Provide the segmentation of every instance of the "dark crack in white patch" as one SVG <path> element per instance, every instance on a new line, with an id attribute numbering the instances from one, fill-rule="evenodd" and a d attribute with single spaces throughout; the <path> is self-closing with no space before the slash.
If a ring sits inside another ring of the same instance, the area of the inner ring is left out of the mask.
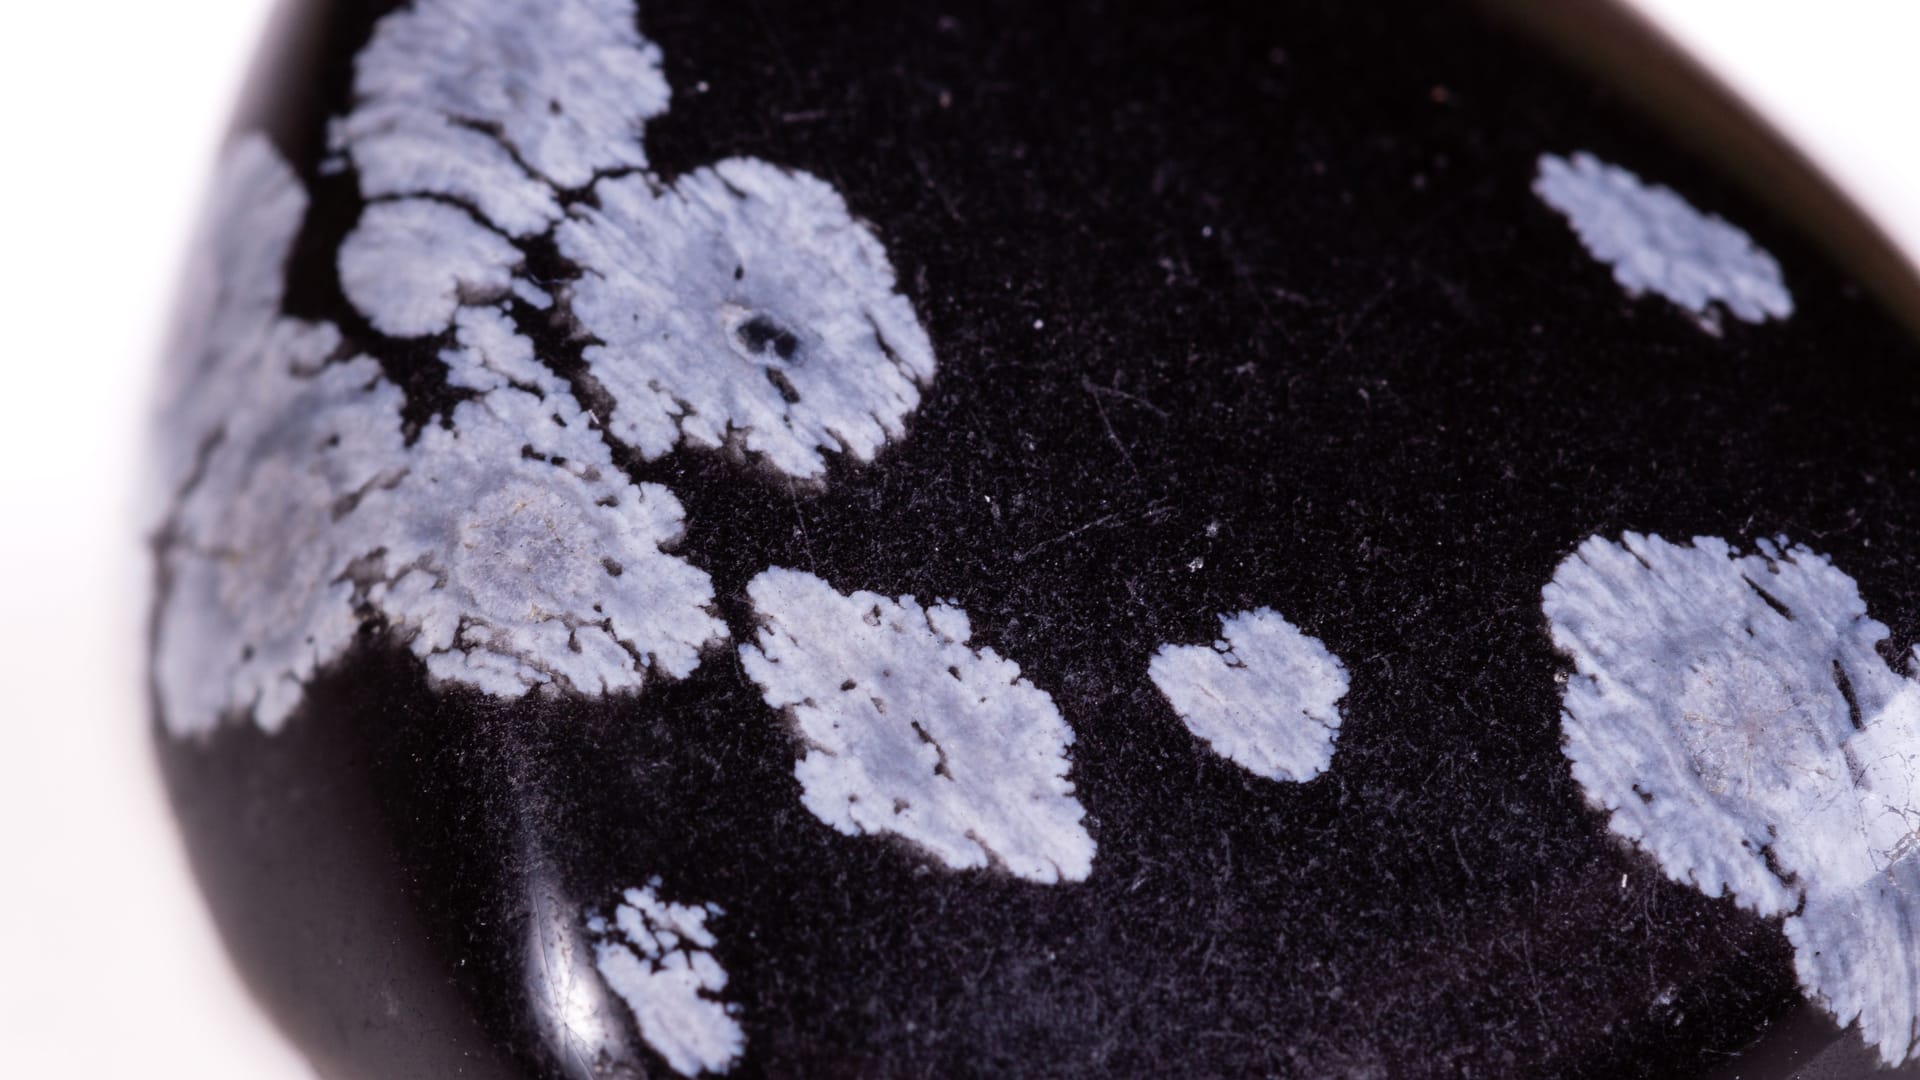
<path id="1" fill-rule="evenodd" d="M 504 232 L 522 237 L 543 233 L 562 215 L 557 190 L 584 188 L 601 172 L 645 167 L 647 160 L 642 135 L 645 122 L 667 111 L 670 96 L 657 46 L 640 36 L 633 0 L 418 0 L 381 20 L 356 62 L 355 107 L 333 130 L 333 143 L 351 157 L 366 196 L 429 195 L 450 198 L 473 207 Z"/>

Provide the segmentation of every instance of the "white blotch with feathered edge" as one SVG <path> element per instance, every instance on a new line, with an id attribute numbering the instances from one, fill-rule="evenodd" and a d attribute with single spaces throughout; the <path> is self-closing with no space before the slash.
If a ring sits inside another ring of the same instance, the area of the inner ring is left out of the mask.
<path id="1" fill-rule="evenodd" d="M 1592 257 L 1611 267 L 1615 281 L 1634 297 L 1652 291 L 1684 309 L 1704 328 L 1717 334 L 1722 310 L 1749 324 L 1790 317 L 1794 305 L 1776 260 L 1752 241 L 1748 234 L 1715 215 L 1702 213 L 1668 187 L 1645 184 L 1627 170 L 1602 162 L 1589 153 L 1576 153 L 1569 159 L 1550 154 L 1541 156 L 1533 189 L 1542 200 L 1565 216 Z"/>
<path id="2" fill-rule="evenodd" d="M 170 498 L 154 676 L 170 731 L 205 731 L 228 715 L 276 728 L 301 701 L 306 684 L 376 618 L 419 655 L 433 678 L 507 696 L 542 688 L 601 695 L 691 673 L 705 647 L 725 639 L 707 574 L 667 552 L 682 532 L 682 506 L 663 486 L 631 483 L 613 461 L 623 445 L 652 458 L 679 444 L 738 446 L 798 478 L 819 479 L 827 451 L 865 462 L 902 429 L 934 364 L 925 333 L 895 284 L 884 250 L 825 182 L 744 158 L 693 171 L 668 188 L 646 174 L 644 128 L 670 101 L 657 47 L 640 36 L 633 0 L 415 0 L 381 19 L 355 65 L 354 108 L 333 126 L 332 145 L 369 202 L 335 260 L 344 295 L 382 336 L 440 338 L 446 384 L 471 395 L 403 440 L 403 394 L 333 326 L 283 315 L 286 263 L 307 211 L 305 189 L 264 137 L 245 136 L 227 157 L 165 399 L 160 489 Z M 601 417 L 588 412 L 515 320 L 528 309 L 597 337 L 585 359 Z M 565 224 L 555 243 L 579 265 L 580 281 L 557 294 L 528 271 L 528 245 Z M 671 348 L 641 348 L 628 327 L 668 334 Z M 593 187 L 594 200 L 567 214 L 567 195 Z"/>
<path id="3" fill-rule="evenodd" d="M 1022 677 L 1019 666 L 988 649 L 970 647 L 970 620 L 961 609 L 944 603 L 924 608 L 910 595 L 897 600 L 864 591 L 844 595 L 816 576 L 776 567 L 756 576 L 747 589 L 762 627 L 754 643 L 740 647 L 741 662 L 771 707 L 787 711 L 807 749 L 795 767 L 806 805 L 820 820 L 844 834 L 887 833 L 902 837 L 956 870 L 999 864 L 1018 877 L 1042 883 L 1085 880 L 1096 850 L 1067 772 L 1073 734 L 1049 696 Z"/>
<path id="4" fill-rule="evenodd" d="M 232 416 L 168 525 L 172 536 L 163 560 L 169 582 L 160 611 L 154 671 L 165 723 L 175 733 L 205 732 L 228 714 L 248 714 L 266 730 L 276 730 L 301 700 L 307 680 L 349 648 L 361 623 L 346 570 L 368 547 L 357 531 L 405 469 L 397 388 L 383 381 L 376 364 L 363 358 L 322 368 L 311 375 L 288 369 L 271 352 L 230 386 Z"/>
<path id="5" fill-rule="evenodd" d="M 402 434 L 402 395 L 371 358 L 335 359 L 341 336 L 330 326 L 259 316 L 255 304 L 230 299 L 213 309 L 247 321 L 246 350 L 221 344 L 240 332 L 211 332 L 199 390 L 165 411 L 169 444 L 197 449 L 167 527 L 154 675 L 166 724 L 174 733 L 206 732 L 227 716 L 248 716 L 270 731 L 286 721 L 315 673 L 344 654 L 369 617 L 379 617 L 424 660 L 431 677 L 509 697 L 542 687 L 596 694 L 638 690 L 650 677 L 683 678 L 727 632 L 710 610 L 713 589 L 705 573 L 665 551 L 681 534 L 682 508 L 666 488 L 628 481 L 588 417 L 496 308 L 461 310 L 453 342 L 442 354 L 449 382 L 476 394 L 407 447 Z M 249 243 L 217 246 L 232 260 L 216 268 L 228 296 L 276 296 L 304 208 L 296 179 L 263 140 L 248 138 L 229 155 L 219 190 L 242 193 L 275 212 L 236 206 L 229 210 L 259 232 Z"/>
<path id="6" fill-rule="evenodd" d="M 513 270 L 524 260 L 518 248 L 459 208 L 424 198 L 374 202 L 366 208 L 356 229 L 344 240 L 338 255 L 339 277 L 344 294 L 380 333 L 398 337 L 418 337 L 445 331 L 463 304 L 495 302 L 508 296 L 514 284 Z"/>
<path id="7" fill-rule="evenodd" d="M 355 65 L 355 108 L 333 127 L 333 144 L 351 158 L 365 196 L 428 195 L 468 204 L 506 233 L 519 238 L 543 233 L 562 216 L 559 191 L 586 187 L 601 172 L 645 167 L 644 124 L 667 110 L 670 97 L 657 46 L 640 36 L 633 0 L 418 0 L 380 20 Z"/>
<path id="8" fill-rule="evenodd" d="M 1163 645 L 1149 662 L 1149 676 L 1190 730 L 1216 752 L 1258 776 L 1281 781 L 1307 781 L 1329 768 L 1341 725 L 1337 704 L 1348 690 L 1348 676 L 1342 663 L 1317 639 L 1304 634 L 1271 608 L 1220 616 L 1222 638 L 1211 645 Z"/>
<path id="9" fill-rule="evenodd" d="M 745 1037 L 731 1007 L 719 998 L 729 978 L 711 952 L 718 941 L 706 924 L 721 913 L 715 905 L 683 905 L 659 900 L 657 879 L 644 888 L 626 890 L 611 917 L 589 912 L 585 925 L 594 943 L 597 970 L 610 988 L 627 1004 L 645 1041 L 678 1073 L 688 1076 L 727 1071 L 744 1051 Z"/>
<path id="10" fill-rule="evenodd" d="M 632 0 L 417 1 L 382 21 L 356 67 L 357 106 L 334 130 L 335 145 L 355 166 L 369 206 L 338 254 L 339 275 L 349 300 L 385 335 L 414 338 L 446 331 L 461 307 L 515 296 L 543 310 L 557 303 L 589 340 L 584 352 L 589 374 L 608 401 L 610 435 L 652 460 L 681 445 L 736 448 L 792 477 L 818 482 L 831 452 L 863 464 L 902 434 L 936 365 L 927 335 L 897 285 L 885 248 L 826 181 L 747 157 L 693 170 L 668 185 L 644 170 L 643 125 L 668 107 L 658 50 L 637 34 Z M 522 243 L 547 234 L 580 275 L 559 297 L 525 275 Z M 590 186 L 591 197 L 565 210 L 564 193 Z"/>
<path id="11" fill-rule="evenodd" d="M 156 473 L 149 478 L 149 515 L 156 519 L 168 512 L 209 446 L 229 424 L 249 422 L 234 408 L 254 394 L 253 384 L 262 373 L 317 369 L 341 344 L 334 327 L 284 316 L 285 266 L 309 204 L 306 188 L 269 140 L 256 133 L 238 137 L 221 157 L 185 279 L 177 337 L 169 344 L 161 375 L 159 427 L 165 434 L 156 447 Z"/>
<path id="12" fill-rule="evenodd" d="M 642 689 L 649 672 L 677 680 L 697 668 L 701 647 L 725 639 L 725 628 L 709 610 L 713 591 L 707 574 L 661 549 L 679 539 L 684 513 L 671 492 L 657 484 L 634 484 L 618 471 L 577 405 L 508 388 L 458 406 L 449 427 L 424 431 L 380 534 L 382 547 L 355 569 L 370 599 L 406 637 L 432 675 L 509 697 L 546 684 L 591 695 Z"/>
<path id="13" fill-rule="evenodd" d="M 1689 546 L 1628 532 L 1619 542 L 1592 537 L 1561 565 L 1542 595 L 1554 642 L 1577 666 L 1564 694 L 1564 749 L 1589 800 L 1609 814 L 1610 828 L 1651 855 L 1670 878 L 1784 921 L 1802 987 L 1843 1025 L 1854 1022 L 1888 1065 L 1914 1058 L 1920 1006 L 1920 948 L 1911 929 L 1920 921 L 1920 860 L 1913 857 L 1920 826 L 1920 682 L 1895 671 L 1879 653 L 1888 628 L 1869 617 L 1854 580 L 1805 547 L 1763 541 L 1745 555 L 1716 538 L 1696 538 Z"/>

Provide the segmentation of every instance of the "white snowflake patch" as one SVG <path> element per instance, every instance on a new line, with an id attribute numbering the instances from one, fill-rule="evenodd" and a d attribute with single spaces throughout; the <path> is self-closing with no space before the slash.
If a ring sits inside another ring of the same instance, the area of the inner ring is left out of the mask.
<path id="1" fill-rule="evenodd" d="M 1877 650 L 1889 631 L 1869 616 L 1853 580 L 1807 548 L 1763 541 L 1749 556 L 1712 537 L 1685 545 L 1629 533 L 1618 543 L 1592 537 L 1562 564 L 1542 596 L 1555 643 L 1577 666 L 1564 694 L 1564 748 L 1589 800 L 1609 813 L 1610 828 L 1654 857 L 1668 876 L 1713 895 L 1727 894 L 1761 915 L 1784 916 L 1802 987 L 1843 1025 L 1855 1022 L 1888 1065 L 1913 1058 L 1920 1014 L 1920 948 L 1911 930 L 1920 916 L 1920 861 L 1912 857 L 1920 827 L 1920 683 L 1893 670 Z"/>
<path id="2" fill-rule="evenodd" d="M 582 328 L 600 342 L 584 352 L 593 374 L 618 403 L 611 420 L 613 432 L 651 458 L 667 453 L 678 441 L 714 448 L 737 435 L 745 448 L 791 476 L 813 478 L 824 473 L 823 449 L 842 452 L 864 463 L 902 429 L 934 367 L 931 347 L 906 300 L 898 294 L 885 250 L 849 213 L 839 194 L 823 181 L 751 159 L 732 159 L 689 174 L 662 191 L 640 175 L 602 182 L 594 189 L 599 208 L 583 208 L 557 232 L 561 252 L 586 270 L 569 299 Z"/>
<path id="3" fill-rule="evenodd" d="M 494 302 L 510 294 L 514 283 L 513 269 L 524 260 L 518 248 L 456 206 L 424 199 L 406 199 L 368 204 L 356 229 L 344 240 L 337 259 L 343 293 L 380 333 L 398 337 L 418 337 L 445 331 L 463 304 Z"/>
<path id="4" fill-rule="evenodd" d="M 332 130 L 333 146 L 353 168 L 367 205 L 335 258 L 342 292 L 381 336 L 439 339 L 447 386 L 471 396 L 402 441 L 403 396 L 371 358 L 349 359 L 339 330 L 283 315 L 286 263 L 308 207 L 303 185 L 263 137 L 245 137 L 227 157 L 166 401 L 160 487 L 172 498 L 155 676 L 170 730 L 205 731 L 230 714 L 275 727 L 298 705 L 308 680 L 343 653 L 373 616 L 423 659 L 431 677 L 507 697 L 543 688 L 598 696 L 690 674 L 705 647 L 725 639 L 706 574 L 667 551 L 682 533 L 683 509 L 667 488 L 630 482 L 612 462 L 621 439 L 649 458 L 683 443 L 714 447 L 732 441 L 795 477 L 818 478 L 829 450 L 865 462 L 902 429 L 934 367 L 930 346 L 878 243 L 827 183 L 750 159 L 728 160 L 663 187 L 645 172 L 644 128 L 670 101 L 658 49 L 640 35 L 633 0 L 415 0 L 381 19 L 355 65 L 354 108 Z M 517 304 L 592 336 L 587 371 L 610 415 L 590 416 L 513 319 Z M 578 263 L 579 282 L 557 293 L 529 276 L 526 246 L 566 222 L 553 242 Z M 592 197 L 567 218 L 567 200 L 592 188 Z"/>
<path id="5" fill-rule="evenodd" d="M 356 62 L 355 107 L 333 130 L 334 143 L 351 154 L 365 196 L 435 195 L 467 203 L 511 236 L 532 236 L 543 232 L 562 216 L 556 189 L 583 188 L 600 172 L 646 166 L 642 131 L 646 121 L 665 112 L 670 98 L 657 47 L 640 36 L 633 0 L 418 0 L 381 20 Z"/>
<path id="6" fill-rule="evenodd" d="M 1329 768 L 1342 721 L 1336 704 L 1348 691 L 1346 668 L 1320 641 L 1303 633 L 1271 608 L 1220 617 L 1222 638 L 1209 646 L 1164 645 L 1149 663 L 1150 676 L 1191 732 L 1223 756 L 1259 776 L 1282 781 L 1307 781 Z"/>
<path id="7" fill-rule="evenodd" d="M 724 626 L 709 611 L 712 587 L 706 573 L 661 550 L 681 533 L 683 512 L 670 491 L 656 484 L 634 485 L 612 465 L 610 454 L 572 402 L 503 388 L 456 409 L 451 426 L 424 432 L 383 527 L 381 553 L 360 569 L 362 577 L 379 577 L 366 593 L 425 660 L 430 674 L 508 697 L 547 684 L 592 695 L 641 689 L 649 671 L 681 679 L 698 667 L 700 648 L 727 636 Z"/>
<path id="8" fill-rule="evenodd" d="M 745 1037 L 729 1006 L 719 998 L 729 978 L 710 951 L 718 942 L 706 923 L 721 913 L 718 907 L 682 905 L 659 900 L 656 881 L 643 888 L 626 890 L 611 917 L 589 912 L 586 924 L 594 943 L 596 967 L 609 987 L 627 1004 L 645 1041 L 684 1077 L 728 1070 L 744 1051 Z"/>
<path id="9" fill-rule="evenodd" d="M 400 393 L 364 358 L 303 375 L 288 370 L 269 352 L 252 369 L 236 372 L 248 388 L 196 481 L 186 493 L 171 524 L 175 535 L 165 562 L 171 581 L 161 611 L 154 670 L 166 723 L 176 733 L 209 731 L 224 714 L 249 712 L 262 727 L 274 731 L 300 701 L 307 679 L 346 650 L 360 626 L 346 569 L 368 546 L 351 525 L 367 519 L 358 512 L 369 499 L 377 501 L 405 469 L 399 417 Z"/>
<path id="10" fill-rule="evenodd" d="M 1542 200 L 1566 217 L 1591 256 L 1612 268 L 1614 279 L 1632 296 L 1654 292 L 1689 312 L 1704 327 L 1717 333 L 1722 309 L 1749 324 L 1790 317 L 1794 305 L 1776 260 L 1744 232 L 1720 218 L 1700 211 L 1665 186 L 1647 185 L 1625 169 L 1602 162 L 1588 153 L 1575 153 L 1571 160 L 1550 154 L 1541 156 L 1533 189 Z"/>
<path id="11" fill-rule="evenodd" d="M 543 310 L 556 303 L 590 340 L 584 354 L 591 376 L 612 403 L 608 433 L 652 460 L 681 445 L 714 448 L 732 444 L 791 477 L 818 481 L 830 451 L 866 463 L 890 440 L 899 438 L 935 368 L 931 346 L 910 304 L 900 295 L 886 251 L 827 182 L 754 159 L 727 159 L 666 184 L 645 171 L 644 122 L 668 107 L 657 48 L 637 35 L 632 0 L 418 0 L 382 21 L 355 68 L 359 104 L 334 130 L 336 145 L 353 161 L 370 204 L 338 255 L 346 296 L 384 335 L 414 337 L 444 332 L 462 307 L 517 296 Z M 521 243 L 549 232 L 580 278 L 557 297 L 522 273 Z M 590 185 L 592 195 L 563 215 L 566 192 Z"/>
<path id="12" fill-rule="evenodd" d="M 1018 666 L 986 648 L 972 648 L 966 612 L 943 603 L 925 609 L 910 596 L 896 600 L 866 592 L 843 595 L 816 576 L 772 568 L 751 581 L 748 592 L 763 626 L 755 642 L 739 649 L 743 665 L 771 707 L 788 711 L 807 750 L 795 768 L 807 808 L 843 834 L 888 833 L 904 838 L 955 869 L 981 868 L 995 861 L 1020 878 L 1045 883 L 1086 879 L 1096 849 L 1067 775 L 1073 734 L 1049 696 L 1022 677 Z"/>
<path id="13" fill-rule="evenodd" d="M 198 430 L 185 406 L 171 410 L 169 438 L 203 449 L 171 518 L 154 670 L 166 723 L 176 733 L 209 731 L 225 715 L 248 715 L 271 731 L 300 703 L 307 681 L 346 651 L 369 615 L 378 615 L 425 660 L 430 676 L 508 697 L 542 686 L 591 694 L 638 690 L 651 677 L 681 678 L 697 667 L 700 651 L 727 635 L 709 609 L 713 592 L 707 574 L 664 552 L 681 534 L 682 508 L 666 488 L 632 483 L 612 465 L 611 451 L 559 379 L 534 361 L 529 346 L 499 309 L 470 307 L 457 313 L 454 343 L 443 353 L 450 381 L 479 395 L 457 406 L 446 425 L 429 424 L 411 448 L 402 440 L 402 395 L 370 358 L 334 362 L 340 336 L 329 326 L 258 317 L 256 303 L 217 306 L 248 322 L 247 349 L 212 349 L 218 368 Z M 236 248 L 246 259 L 219 272 L 282 275 L 283 265 L 262 266 L 258 251 L 286 253 L 301 222 L 297 211 L 269 219 L 282 234 Z M 249 176 L 269 175 L 255 148 L 229 159 Z M 304 203 L 274 193 L 271 204 L 300 210 Z M 248 282 L 245 288 L 278 297 L 278 286 Z M 240 336 L 216 329 L 215 343 Z M 220 190 L 247 187 L 229 178 Z"/>

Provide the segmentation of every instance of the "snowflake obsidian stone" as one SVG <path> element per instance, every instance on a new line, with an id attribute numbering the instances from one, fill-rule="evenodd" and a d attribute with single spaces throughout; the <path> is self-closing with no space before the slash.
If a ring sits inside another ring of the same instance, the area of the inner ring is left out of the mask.
<path id="1" fill-rule="evenodd" d="M 1708 1075 L 1725 1065 L 1920 1070 L 1920 691 L 1911 655 L 1920 627 L 1920 365 L 1906 336 L 1794 231 L 1528 46 L 1441 4 L 1381 16 L 1348 4 L 858 6 L 614 0 L 378 0 L 302 11 L 221 159 L 158 409 L 151 686 L 161 758 L 192 856 L 240 970 L 327 1077 Z"/>

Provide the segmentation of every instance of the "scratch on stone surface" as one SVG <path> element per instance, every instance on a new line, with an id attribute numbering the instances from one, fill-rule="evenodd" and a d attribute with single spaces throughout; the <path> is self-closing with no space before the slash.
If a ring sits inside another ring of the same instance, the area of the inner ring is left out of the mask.
<path id="1" fill-rule="evenodd" d="M 1347 351 L 1353 334 L 1370 320 L 1374 311 L 1395 289 L 1397 282 L 1395 278 L 1387 278 L 1379 289 L 1355 310 L 1337 317 L 1338 330 L 1335 339 L 1322 353 L 1321 362 L 1329 361 Z"/>
<path id="2" fill-rule="evenodd" d="M 1069 541 L 1091 530 L 1108 527 L 1129 517 L 1125 511 L 1114 511 L 1012 554 L 1011 558 L 1014 563 L 1021 563 L 1039 552 L 1063 542 Z M 1133 516 L 1133 520 L 1153 520 L 1163 515 L 1168 510 L 1165 500 L 1154 500 L 1142 512 Z"/>
<path id="3" fill-rule="evenodd" d="M 1140 480 L 1141 476 L 1130 451 L 1119 438 L 1112 425 L 1100 396 L 1090 379 L 1082 375 L 1081 383 L 1083 389 L 1093 401 L 1098 415 L 1108 438 L 1119 452 L 1136 481 Z"/>
<path id="4" fill-rule="evenodd" d="M 909 149 L 908 156 L 926 188 L 932 192 L 940 202 L 948 217 L 954 224 L 965 226 L 966 220 L 949 194 L 933 175 L 926 161 L 923 153 L 915 149 Z"/>
<path id="5" fill-rule="evenodd" d="M 1093 382 L 1090 378 L 1082 376 L 1082 388 L 1093 394 L 1113 396 L 1143 408 L 1163 420 L 1171 419 L 1171 415 L 1168 411 L 1137 395 L 1123 390 L 1116 386 L 1108 386 Z"/>

